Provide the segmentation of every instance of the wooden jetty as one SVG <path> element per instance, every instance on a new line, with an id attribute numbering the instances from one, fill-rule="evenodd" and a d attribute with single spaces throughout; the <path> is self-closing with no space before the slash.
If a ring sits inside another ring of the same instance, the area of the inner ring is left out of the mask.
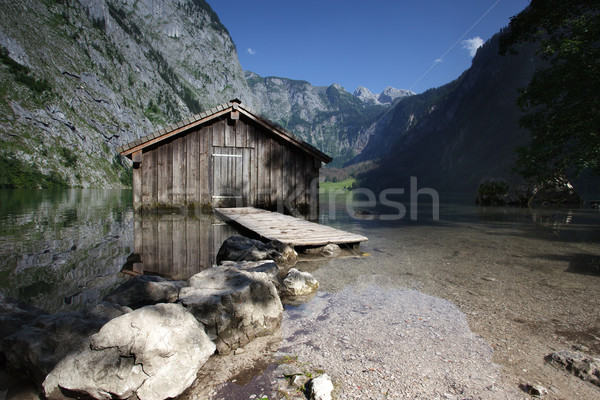
<path id="1" fill-rule="evenodd" d="M 313 247 L 326 245 L 330 243 L 355 247 L 364 241 L 368 241 L 367 237 L 305 220 L 291 216 L 252 207 L 238 207 L 234 208 L 214 208 L 215 214 L 226 222 L 231 222 L 249 230 L 263 239 L 270 240 L 277 240 L 295 247 Z"/>

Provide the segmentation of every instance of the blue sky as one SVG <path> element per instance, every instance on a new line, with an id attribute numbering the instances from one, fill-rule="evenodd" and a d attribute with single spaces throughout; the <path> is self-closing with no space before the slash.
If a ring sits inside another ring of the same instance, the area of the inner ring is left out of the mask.
<path id="1" fill-rule="evenodd" d="M 263 76 L 276 76 L 307 81 L 316 86 L 325 86 L 338 83 L 351 93 L 359 86 L 365 86 L 374 93 L 380 93 L 387 85 L 402 89 L 410 89 L 418 93 L 451 82 L 470 66 L 473 53 L 478 44 L 488 39 L 509 23 L 509 18 L 528 6 L 529 0 L 336 0 L 207 0 L 229 31 L 236 46 L 242 67 Z"/>

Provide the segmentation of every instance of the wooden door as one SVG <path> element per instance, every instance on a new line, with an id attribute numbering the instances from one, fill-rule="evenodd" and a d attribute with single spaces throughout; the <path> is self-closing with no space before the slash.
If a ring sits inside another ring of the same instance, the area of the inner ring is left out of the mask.
<path id="1" fill-rule="evenodd" d="M 240 207 L 245 205 L 246 201 L 244 197 L 243 164 L 243 149 L 230 147 L 213 147 L 212 161 L 213 167 L 213 186 L 212 201 L 214 207 Z"/>

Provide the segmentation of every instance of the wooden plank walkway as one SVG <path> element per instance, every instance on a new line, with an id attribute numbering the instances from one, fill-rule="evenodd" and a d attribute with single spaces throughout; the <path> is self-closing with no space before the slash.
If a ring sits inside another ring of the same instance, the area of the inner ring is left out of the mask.
<path id="1" fill-rule="evenodd" d="M 293 246 L 322 246 L 330 243 L 348 245 L 357 245 L 361 242 L 369 240 L 366 237 L 327 226 L 275 212 L 268 211 L 251 207 L 240 207 L 238 208 L 215 208 L 215 215 L 227 222 L 234 222 L 251 231 L 263 238 L 269 240 L 277 240 Z"/>

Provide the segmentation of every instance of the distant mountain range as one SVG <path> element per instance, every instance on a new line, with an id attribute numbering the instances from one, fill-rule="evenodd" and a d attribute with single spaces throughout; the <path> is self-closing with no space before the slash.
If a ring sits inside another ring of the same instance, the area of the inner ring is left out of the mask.
<path id="1" fill-rule="evenodd" d="M 368 140 L 368 133 L 366 129 L 370 123 L 381 115 L 397 100 L 414 94 L 413 92 L 388 87 L 379 95 L 374 95 L 365 88 L 359 87 L 353 95 L 338 84 L 327 86 L 312 86 L 309 82 L 276 77 L 264 78 L 248 70 L 245 75 L 251 91 L 265 116 L 334 157 L 333 166 L 341 166 L 362 152 Z"/>
<path id="2" fill-rule="evenodd" d="M 391 104 L 397 99 L 401 99 L 408 96 L 415 95 L 416 93 L 409 90 L 403 89 L 397 89 L 390 86 L 386 87 L 382 93 L 378 94 L 374 94 L 370 92 L 367 88 L 360 86 L 354 91 L 353 95 L 363 101 L 363 103 L 371 105 L 382 104 Z"/>
<path id="3" fill-rule="evenodd" d="M 517 125 L 520 113 L 516 105 L 517 90 L 527 84 L 538 62 L 531 47 L 525 47 L 519 55 L 498 56 L 498 37 L 493 38 L 478 51 L 471 68 L 455 81 L 421 94 L 389 87 L 377 95 L 360 86 L 351 94 L 339 85 L 313 86 L 309 82 L 276 77 L 263 77 L 241 68 L 233 42 L 218 17 L 204 0 L 176 0 L 123 2 L 115 0 L 0 2 L 0 171 L 0 187 L 94 186 L 99 187 L 120 186 L 130 182 L 127 164 L 116 155 L 115 148 L 161 127 L 237 97 L 275 122 L 334 157 L 333 167 L 375 159 L 379 167 L 363 177 L 363 186 L 402 186 L 412 176 L 417 176 L 421 184 L 445 190 L 473 190 L 483 176 L 510 177 L 510 166 L 515 159 L 514 146 L 528 142 L 529 135 Z"/>

